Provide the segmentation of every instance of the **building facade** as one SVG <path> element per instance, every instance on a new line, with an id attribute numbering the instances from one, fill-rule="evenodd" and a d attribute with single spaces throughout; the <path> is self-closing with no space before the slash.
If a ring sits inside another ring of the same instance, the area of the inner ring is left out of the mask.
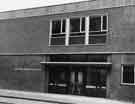
<path id="1" fill-rule="evenodd" d="M 132 0 L 126 1 L 128 0 L 95 0 L 93 1 L 88 1 L 52 6 L 22 10 L 9 11 L 0 13 L 0 71 L 1 69 L 0 78 L 0 88 L 6 89 L 10 89 L 32 91 L 51 93 L 66 94 L 85 96 L 96 97 L 101 97 L 122 100 L 126 100 L 131 101 L 135 99 L 135 35 L 134 37 L 135 29 L 135 2 Z"/>

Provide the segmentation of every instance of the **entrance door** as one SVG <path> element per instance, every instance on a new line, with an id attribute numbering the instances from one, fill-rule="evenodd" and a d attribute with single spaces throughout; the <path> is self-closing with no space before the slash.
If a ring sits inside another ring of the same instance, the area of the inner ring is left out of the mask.
<path id="1" fill-rule="evenodd" d="M 69 88 L 70 90 L 70 94 L 79 95 L 83 95 L 84 93 L 84 72 L 80 71 L 71 71 L 70 74 L 70 88 Z"/>

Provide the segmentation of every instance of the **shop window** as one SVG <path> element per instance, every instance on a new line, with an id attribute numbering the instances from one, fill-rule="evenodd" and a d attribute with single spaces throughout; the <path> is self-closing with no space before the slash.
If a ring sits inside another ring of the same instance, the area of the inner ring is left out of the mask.
<path id="1" fill-rule="evenodd" d="M 129 65 L 122 65 L 122 84 L 130 84 L 128 85 L 132 84 L 130 85 L 135 84 L 135 69 L 133 64 Z"/>
<path id="2" fill-rule="evenodd" d="M 57 71 L 59 70 L 50 72 L 50 82 L 48 83 L 52 84 L 50 83 L 57 84 L 59 87 L 59 84 L 62 84 L 66 82 L 65 73 L 64 71 Z M 56 68 L 58 68 L 57 66 Z"/>
<path id="3" fill-rule="evenodd" d="M 89 79 L 89 84 L 88 82 L 89 86 L 102 87 L 104 86 L 105 88 L 106 84 L 106 74 L 107 74 L 106 70 L 103 70 L 101 66 L 101 69 L 100 67 L 96 68 L 97 67 L 90 67 L 95 70 L 91 70 L 89 74 L 90 74 L 88 81 Z"/>
<path id="4" fill-rule="evenodd" d="M 66 94 L 67 92 L 67 86 L 68 88 L 67 83 L 68 79 L 67 78 L 67 72 L 66 71 L 67 67 L 60 65 L 61 66 L 55 65 L 57 66 L 48 66 L 49 68 L 49 76 L 48 87 L 48 91 L 49 93 L 53 93 Z"/>
<path id="5" fill-rule="evenodd" d="M 69 44 L 84 44 L 85 42 L 85 17 L 80 17 L 82 18 L 71 18 L 70 21 L 70 29 L 69 40 Z"/>
<path id="6" fill-rule="evenodd" d="M 107 31 L 107 25 L 108 21 L 107 16 L 90 16 L 89 19 L 89 44 L 104 44 L 106 41 L 107 33 L 106 35 Z"/>
<path id="7" fill-rule="evenodd" d="M 65 34 L 66 28 L 66 20 L 64 19 L 60 19 L 62 20 L 53 20 L 51 23 L 51 29 L 50 27 L 51 31 L 50 44 L 51 45 L 65 45 L 65 40 L 66 32 Z"/>

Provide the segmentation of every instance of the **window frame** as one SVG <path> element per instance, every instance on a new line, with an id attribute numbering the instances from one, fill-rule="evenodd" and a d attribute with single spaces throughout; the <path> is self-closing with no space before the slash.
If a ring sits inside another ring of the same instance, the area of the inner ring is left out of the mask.
<path id="1" fill-rule="evenodd" d="M 82 25 L 81 27 L 82 23 L 82 18 L 84 18 L 85 20 L 85 24 L 86 24 L 86 16 L 79 16 L 75 17 L 69 17 L 69 33 L 85 33 L 86 29 L 86 25 L 84 30 L 83 32 L 82 30 Z M 78 18 L 80 19 L 80 26 L 79 27 L 80 31 L 78 32 L 71 32 L 70 29 L 70 19 L 75 19 Z"/>
<path id="2" fill-rule="evenodd" d="M 122 64 L 121 67 L 121 85 L 135 85 L 135 65 L 133 64 Z M 123 75 L 124 65 L 133 65 L 134 67 L 134 83 L 127 83 L 123 82 Z"/>
<path id="3" fill-rule="evenodd" d="M 66 34 L 67 36 L 66 32 L 67 28 L 66 30 L 67 26 L 66 27 L 67 22 L 67 19 L 65 18 L 60 18 L 56 19 L 52 19 L 50 20 L 50 24 L 49 37 L 49 46 L 65 46 L 66 42 Z M 52 25 L 53 21 L 55 21 L 59 20 L 61 21 L 60 32 L 61 33 L 52 33 L 52 31 L 53 25 L 52 27 L 53 23 Z M 62 38 L 60 37 L 65 37 L 65 43 L 62 45 L 56 45 L 58 44 L 55 45 L 51 44 L 51 39 L 54 38 Z M 65 36 L 55 37 L 51 37 L 54 35 L 58 35 L 59 34 L 65 34 Z M 65 32 L 62 31 L 63 27 L 63 20 L 65 20 Z"/>
<path id="4" fill-rule="evenodd" d="M 108 15 L 90 15 L 89 18 L 89 33 L 92 32 L 107 32 L 108 30 Z M 101 19 L 100 27 L 101 26 L 100 28 L 102 29 L 98 31 L 90 31 L 90 17 L 100 17 Z M 103 29 L 103 17 L 106 16 L 106 29 Z"/>
<path id="5" fill-rule="evenodd" d="M 86 31 L 86 16 L 76 16 L 74 17 L 69 17 L 69 35 L 68 45 L 70 46 L 79 45 L 85 45 Z M 72 19 L 76 19 L 76 18 L 80 20 L 79 22 L 80 22 L 79 30 L 81 31 L 78 32 L 71 32 L 70 29 L 70 20 Z M 74 37 L 72 38 L 79 37 L 84 37 L 84 43 L 82 44 L 83 43 L 74 44 L 70 44 L 70 38 Z M 85 21 L 83 22 L 85 23 L 84 25 L 85 27 L 83 31 L 82 29 L 82 21 L 83 17 Z M 77 34 L 78 33 L 82 33 L 83 34 L 84 32 L 84 35 L 76 35 L 74 36 L 70 35 L 71 34 Z"/>
<path id="6" fill-rule="evenodd" d="M 60 33 L 52 33 L 52 28 L 51 31 L 51 35 L 59 34 L 63 34 L 67 32 L 66 31 L 64 32 L 62 31 L 63 27 L 63 20 L 67 21 L 65 20 L 67 19 L 61 18 L 63 19 L 58 19 L 51 20 L 51 25 L 53 22 L 54 21 L 59 21 L 60 20 L 60 24 L 61 22 L 60 27 Z M 65 24 L 65 28 L 66 30 L 66 26 Z M 52 27 L 53 29 L 53 26 Z"/>
<path id="7" fill-rule="evenodd" d="M 87 35 L 88 33 L 88 38 L 86 43 L 89 45 L 102 45 L 106 44 L 106 42 L 102 43 L 89 43 L 90 36 L 91 37 L 101 37 L 105 36 L 107 41 L 107 37 L 108 33 L 107 35 L 108 29 L 108 14 L 100 14 L 102 15 L 98 14 L 100 15 L 92 15 L 88 16 L 88 23 L 89 21 L 88 26 L 88 31 Z M 90 31 L 90 17 L 100 17 L 101 19 L 101 24 L 100 27 L 101 25 L 101 30 L 97 31 Z M 106 16 L 106 29 L 103 29 L 103 17 Z M 99 35 L 98 33 L 103 33 L 101 32 L 106 32 L 104 33 Z M 89 33 L 97 33 L 95 34 L 89 35 L 91 34 Z"/>
<path id="8" fill-rule="evenodd" d="M 96 15 L 91 15 L 77 16 L 73 16 L 65 18 L 63 18 L 51 19 L 50 22 L 49 38 L 49 46 L 72 46 L 76 45 L 74 46 L 78 45 L 102 45 L 106 44 L 107 37 L 108 33 L 107 35 L 108 29 L 108 14 L 98 14 Z M 91 34 L 89 33 L 93 31 L 89 31 L 90 26 L 89 28 L 90 17 L 96 17 L 99 16 L 101 17 L 101 31 L 94 31 L 97 32 L 107 32 L 103 34 L 98 35 L 100 34 L 96 34 L 90 35 Z M 65 20 L 66 24 L 65 22 L 65 32 L 62 32 L 62 25 L 61 28 L 61 33 L 52 34 L 52 22 L 56 20 L 61 20 L 61 26 L 63 23 L 62 21 Z M 80 20 L 80 24 L 79 28 L 80 26 L 80 31 L 78 32 L 70 32 L 70 19 L 72 19 L 73 18 L 79 18 Z M 65 41 L 64 39 L 65 43 L 61 45 L 55 44 L 51 44 L 52 35 L 56 35 L 57 34 L 66 34 L 64 35 Z M 70 37 L 83 37 L 84 36 L 84 43 L 82 44 L 83 43 L 78 44 L 80 43 L 76 44 L 70 44 Z M 101 43 L 103 42 L 99 43 L 101 42 L 97 43 L 99 42 L 95 43 L 90 43 L 90 37 L 99 37 L 98 36 L 100 37 L 104 36 L 106 37 L 105 42 Z M 106 29 L 103 29 L 103 17 L 106 16 Z M 85 22 L 85 27 L 83 31 L 82 30 L 82 18 L 83 18 L 85 19 L 84 24 Z M 82 35 L 76 36 L 77 35 L 73 36 L 69 35 L 73 33 L 73 34 L 76 33 L 84 33 L 84 35 Z"/>

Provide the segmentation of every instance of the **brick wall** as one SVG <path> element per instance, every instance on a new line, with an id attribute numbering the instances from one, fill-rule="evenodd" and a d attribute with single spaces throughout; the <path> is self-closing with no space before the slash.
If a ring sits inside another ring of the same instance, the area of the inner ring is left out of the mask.
<path id="1" fill-rule="evenodd" d="M 0 56 L 0 88 L 5 89 L 12 89 L 19 90 L 34 91 L 43 92 L 44 90 L 44 74 L 42 69 L 41 71 L 40 64 L 40 60 L 43 59 L 39 56 Z"/>

